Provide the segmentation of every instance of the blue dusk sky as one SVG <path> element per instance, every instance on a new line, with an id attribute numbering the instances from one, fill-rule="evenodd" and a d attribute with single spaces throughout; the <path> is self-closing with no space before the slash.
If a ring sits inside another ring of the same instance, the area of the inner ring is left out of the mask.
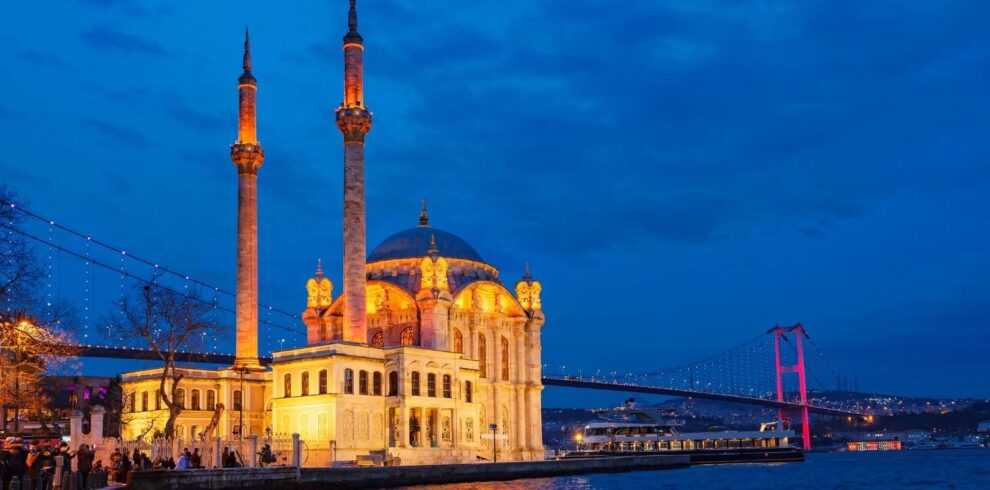
<path id="1" fill-rule="evenodd" d="M 359 28 L 365 39 L 366 102 L 375 114 L 366 154 L 369 249 L 394 232 L 416 225 L 420 198 L 428 198 L 432 223 L 469 241 L 512 287 L 527 261 L 544 287 L 543 357 L 548 369 L 650 371 L 691 362 L 738 345 L 776 324 L 804 323 L 834 366 L 865 390 L 898 394 L 990 397 L 990 105 L 990 44 L 986 34 L 987 2 L 705 1 L 407 1 L 361 0 Z M 250 25 L 258 93 L 259 135 L 267 156 L 259 177 L 261 301 L 295 313 L 304 309 L 305 284 L 319 256 L 340 293 L 342 144 L 332 116 L 342 93 L 341 38 L 346 29 L 346 1 L 133 2 L 122 0 L 10 3 L 0 35 L 0 182 L 14 189 L 33 211 L 224 288 L 235 287 L 236 173 L 228 154 L 236 135 L 237 90 L 244 25 Z M 547 388 L 546 405 L 580 402 L 583 395 Z M 65 277 L 60 293 L 79 303 L 78 280 Z"/>

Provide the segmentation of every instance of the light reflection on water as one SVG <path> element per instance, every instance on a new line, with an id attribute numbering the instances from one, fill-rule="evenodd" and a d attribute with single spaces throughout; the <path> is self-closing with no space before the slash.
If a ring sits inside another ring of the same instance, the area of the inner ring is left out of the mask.
<path id="1" fill-rule="evenodd" d="M 990 449 L 968 449 L 961 450 L 910 451 L 866 453 L 811 453 L 805 462 L 793 463 L 716 465 L 661 471 L 582 475 L 578 476 L 496 482 L 470 483 L 406 487 L 407 490 L 596 490 L 619 489 L 672 489 L 697 488 L 707 490 L 725 489 L 742 490 L 776 488 L 851 489 L 865 488 L 876 489 L 899 488 L 924 489 L 990 489 Z"/>

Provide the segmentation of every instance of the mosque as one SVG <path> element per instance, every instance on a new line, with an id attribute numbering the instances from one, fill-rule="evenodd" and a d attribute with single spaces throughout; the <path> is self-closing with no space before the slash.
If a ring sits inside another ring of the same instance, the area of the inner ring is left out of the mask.
<path id="1" fill-rule="evenodd" d="M 175 423 L 175 436 L 181 439 L 298 433 L 310 448 L 333 447 L 334 461 L 348 461 L 382 449 L 405 464 L 471 462 L 492 457 L 493 445 L 502 461 L 543 459 L 541 411 L 541 330 L 544 320 L 540 298 L 541 286 L 527 271 L 510 291 L 499 279 L 499 269 L 485 261 L 477 250 L 457 235 L 432 227 L 424 201 L 417 225 L 394 234 L 367 253 L 364 176 L 364 145 L 373 120 L 363 95 L 363 39 L 359 33 L 355 0 L 350 1 L 348 32 L 344 37 L 344 100 L 336 110 L 336 123 L 343 136 L 344 158 L 342 294 L 334 297 L 334 284 L 318 264 L 314 275 L 305 282 L 306 307 L 301 316 L 307 330 L 307 345 L 274 352 L 270 366 L 261 365 L 258 352 L 257 183 L 264 156 L 256 131 L 256 79 L 252 73 L 249 41 L 246 36 L 242 74 L 239 78 L 239 132 L 230 154 L 239 174 L 236 330 L 236 360 L 232 366 L 219 369 L 185 369 L 174 401 L 184 408 Z M 164 425 L 167 413 L 158 391 L 161 368 L 123 373 L 126 414 L 122 437 L 132 439 Z"/>

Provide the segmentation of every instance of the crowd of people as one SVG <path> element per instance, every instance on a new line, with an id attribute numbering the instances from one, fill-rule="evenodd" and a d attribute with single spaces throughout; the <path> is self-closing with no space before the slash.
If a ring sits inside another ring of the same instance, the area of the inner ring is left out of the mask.
<path id="1" fill-rule="evenodd" d="M 51 441 L 39 441 L 33 443 L 17 437 L 7 437 L 0 448 L 0 490 L 8 490 L 11 486 L 11 482 L 16 478 L 20 481 L 31 480 L 33 488 L 42 489 L 55 479 L 56 468 L 70 469 L 71 460 L 75 458 L 77 467 L 76 477 L 80 479 L 81 488 L 86 488 L 92 471 L 102 471 L 102 462 L 93 463 L 95 452 L 85 444 L 80 445 L 77 451 L 71 451 L 65 441 L 56 444 Z"/>
<path id="2" fill-rule="evenodd" d="M 7 437 L 0 446 L 0 490 L 8 490 L 14 477 L 22 481 L 26 478 L 41 485 L 31 487 L 42 489 L 45 481 L 53 482 L 57 466 L 69 470 L 72 459 L 76 460 L 74 477 L 79 479 L 79 488 L 87 488 L 91 473 L 108 471 L 110 481 L 126 483 L 128 472 L 147 470 L 184 470 L 204 468 L 201 454 L 198 448 L 191 450 L 185 448 L 181 451 L 177 460 L 172 457 L 157 457 L 153 460 L 145 453 L 135 448 L 130 455 L 125 451 L 116 450 L 111 454 L 109 466 L 104 468 L 103 461 L 95 460 L 95 449 L 83 444 L 75 451 L 71 451 L 66 442 L 42 441 L 33 443 L 17 437 Z M 238 452 L 224 446 L 220 460 L 221 468 L 234 468 L 245 466 Z M 262 466 L 273 464 L 277 460 L 270 445 L 266 443 L 258 454 Z"/>

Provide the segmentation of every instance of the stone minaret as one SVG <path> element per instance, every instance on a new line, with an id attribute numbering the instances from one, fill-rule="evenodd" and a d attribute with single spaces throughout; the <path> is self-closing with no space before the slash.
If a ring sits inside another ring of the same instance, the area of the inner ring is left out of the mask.
<path id="1" fill-rule="evenodd" d="M 350 0 L 349 30 L 343 38 L 344 62 L 344 100 L 336 112 L 336 123 L 343 135 L 344 145 L 344 203 L 343 226 L 343 281 L 344 309 L 342 332 L 343 340 L 367 344 L 366 311 L 366 234 L 364 168 L 364 144 L 365 136 L 371 128 L 372 118 L 364 103 L 363 92 L 363 39 L 357 31 L 357 17 L 355 0 Z"/>
<path id="2" fill-rule="evenodd" d="M 256 121 L 256 98 L 257 82 L 251 71 L 250 43 L 246 29 L 244 47 L 243 72 L 238 81 L 239 107 L 238 139 L 231 147 L 231 158 L 237 168 L 238 176 L 237 280 L 236 315 L 236 350 L 234 368 L 252 370 L 261 369 L 258 352 L 258 265 L 257 224 L 257 171 L 261 167 L 264 157 L 262 146 L 257 142 Z"/>

